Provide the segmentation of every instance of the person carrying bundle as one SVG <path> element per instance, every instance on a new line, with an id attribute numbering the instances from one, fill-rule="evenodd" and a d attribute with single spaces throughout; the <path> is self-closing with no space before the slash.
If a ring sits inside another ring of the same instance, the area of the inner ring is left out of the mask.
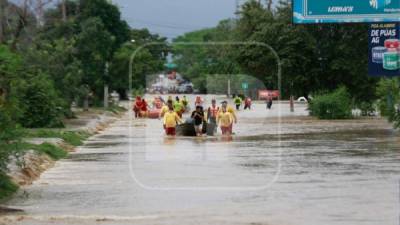
<path id="1" fill-rule="evenodd" d="M 203 108 L 201 106 L 197 106 L 195 111 L 193 111 L 191 117 L 193 120 L 194 121 L 194 125 L 197 137 L 198 136 L 202 136 L 203 132 L 202 133 L 203 127 L 203 123 L 205 120 Z"/>

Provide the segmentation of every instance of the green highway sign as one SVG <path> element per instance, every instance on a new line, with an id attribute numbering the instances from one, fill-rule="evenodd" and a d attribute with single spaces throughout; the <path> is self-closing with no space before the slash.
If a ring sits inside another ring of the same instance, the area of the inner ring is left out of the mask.
<path id="1" fill-rule="evenodd" d="M 294 23 L 335 23 L 358 22 L 400 22 L 400 0 L 293 0 L 293 19 Z"/>

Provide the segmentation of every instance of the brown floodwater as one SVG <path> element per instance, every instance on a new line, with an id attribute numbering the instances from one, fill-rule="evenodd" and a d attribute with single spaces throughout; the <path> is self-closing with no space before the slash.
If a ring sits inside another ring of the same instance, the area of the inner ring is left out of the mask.
<path id="1" fill-rule="evenodd" d="M 399 225 L 399 212 L 400 136 L 384 119 L 364 119 L 329 121 L 320 121 L 307 117 L 306 105 L 297 104 L 295 113 L 290 113 L 287 104 L 275 104 L 272 111 L 267 111 L 264 104 L 255 104 L 252 111 L 239 112 L 239 122 L 235 126 L 235 135 L 231 138 L 221 136 L 194 138 L 184 137 L 168 138 L 163 135 L 161 120 L 133 120 L 129 113 L 100 134 L 92 137 L 74 153 L 58 163 L 31 186 L 22 189 L 6 206 L 25 211 L 22 213 L 5 215 L 0 220 L 5 224 L 119 224 L 250 224 L 289 225 Z"/>

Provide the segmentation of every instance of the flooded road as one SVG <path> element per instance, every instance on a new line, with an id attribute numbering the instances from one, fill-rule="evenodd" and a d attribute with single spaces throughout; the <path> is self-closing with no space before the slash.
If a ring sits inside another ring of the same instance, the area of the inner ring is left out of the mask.
<path id="1" fill-rule="evenodd" d="M 235 134 L 232 139 L 220 137 L 196 138 L 164 138 L 161 120 L 132 120 L 129 113 L 103 132 L 91 138 L 67 159 L 59 161 L 53 169 L 46 172 L 35 184 L 20 191 L 16 198 L 9 202 L 7 206 L 25 210 L 24 214 L 3 216 L 0 224 L 88 224 L 233 224 L 308 225 L 399 225 L 399 213 L 400 135 L 391 129 L 390 125 L 383 120 L 317 121 L 308 117 L 304 105 L 296 105 L 296 113 L 290 114 L 287 104 L 275 104 L 272 111 L 266 111 L 264 104 L 255 104 L 253 111 L 239 112 L 239 123 L 235 125 Z"/>

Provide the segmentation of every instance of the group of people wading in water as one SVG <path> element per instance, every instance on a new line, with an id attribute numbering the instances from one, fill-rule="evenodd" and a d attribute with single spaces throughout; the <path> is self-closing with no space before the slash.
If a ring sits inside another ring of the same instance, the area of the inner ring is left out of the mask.
<path id="1" fill-rule="evenodd" d="M 183 123 L 182 116 L 184 112 L 190 112 L 189 102 L 185 96 L 181 99 L 177 96 L 174 100 L 170 96 L 166 102 L 161 96 L 155 97 L 152 103 L 153 107 L 149 110 L 148 104 L 145 100 L 138 96 L 135 101 L 133 108 L 135 114 L 135 118 L 142 117 L 159 118 L 163 118 L 163 125 L 166 135 L 171 136 L 176 136 L 176 126 Z M 199 96 L 197 96 L 194 103 L 195 110 L 191 114 L 189 121 L 193 124 L 197 136 L 203 136 L 203 128 L 207 123 L 219 126 L 223 135 L 231 135 L 233 132 L 233 124 L 237 122 L 237 117 L 234 108 L 230 107 L 227 101 L 223 101 L 219 107 L 215 99 L 211 99 L 211 104 L 205 111 L 204 106 L 204 100 Z M 251 100 L 245 103 L 250 110 Z"/>

